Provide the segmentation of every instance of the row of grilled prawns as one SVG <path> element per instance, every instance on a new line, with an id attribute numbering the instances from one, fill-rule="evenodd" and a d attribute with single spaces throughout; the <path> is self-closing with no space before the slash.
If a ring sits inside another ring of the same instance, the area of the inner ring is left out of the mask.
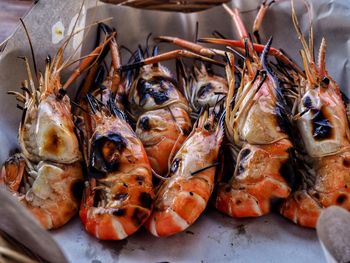
<path id="1" fill-rule="evenodd" d="M 168 236 L 182 231 L 192 224 L 205 209 L 216 185 L 213 201 L 217 209 L 233 217 L 256 217 L 269 213 L 271 203 L 277 199 L 281 214 L 296 223 L 308 227 L 314 227 L 322 209 L 331 205 L 338 205 L 350 210 L 348 182 L 350 178 L 350 135 L 345 103 L 338 87 L 325 68 L 325 39 L 321 43 L 317 65 L 314 58 L 312 35 L 308 45 L 300 30 L 292 1 L 292 18 L 303 46 L 301 53 L 304 66 L 303 71 L 284 54 L 271 46 L 271 38 L 266 45 L 261 45 L 259 34 L 255 34 L 257 44 L 247 34 L 237 9 L 225 8 L 233 18 L 241 39 L 205 38 L 200 41 L 229 46 L 228 50 L 211 49 L 177 38 L 159 36 L 158 41 L 171 42 L 185 48 L 161 54 L 154 47 L 152 55 L 148 47 L 133 52 L 128 65 L 121 65 L 115 33 L 105 25 L 100 25 L 106 36 L 102 44 L 82 60 L 79 67 L 62 86 L 59 74 L 71 63 L 61 58 L 70 38 L 66 40 L 52 61 L 48 58 L 44 74 L 36 74 L 34 79 L 26 59 L 29 80 L 23 83 L 23 93 L 11 92 L 22 104 L 23 114 L 19 130 L 20 153 L 13 155 L 3 166 L 0 180 L 37 218 L 45 228 L 52 229 L 64 225 L 78 210 L 80 194 L 73 190 L 85 179 L 82 201 L 80 207 L 80 217 L 88 232 L 102 240 L 120 240 L 132 234 L 143 225 L 155 236 Z M 66 90 L 85 69 L 90 69 L 73 103 L 66 94 Z M 181 61 L 181 56 L 204 60 L 200 67 L 194 66 L 191 74 Z M 160 62 L 177 58 L 178 80 Z M 264 2 L 254 24 L 254 33 L 258 29 L 270 3 Z M 226 66 L 226 79 L 215 75 L 210 67 L 212 63 Z M 104 62 L 107 54 L 111 57 L 111 66 L 107 70 Z M 275 56 L 277 63 L 268 62 L 268 55 Z M 213 60 L 216 56 L 224 58 L 223 62 Z"/>

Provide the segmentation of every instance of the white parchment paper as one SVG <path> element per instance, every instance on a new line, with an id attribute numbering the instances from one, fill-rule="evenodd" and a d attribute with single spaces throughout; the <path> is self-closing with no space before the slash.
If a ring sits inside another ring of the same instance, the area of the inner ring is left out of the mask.
<path id="1" fill-rule="evenodd" d="M 184 232 L 172 237 L 159 239 L 152 236 L 143 229 L 126 240 L 117 242 L 101 242 L 90 236 L 85 232 L 77 217 L 61 229 L 50 232 L 71 262 L 165 262 L 319 262 L 326 262 L 314 230 L 302 228 L 294 225 L 277 214 L 273 214 L 255 219 L 232 219 L 217 212 L 210 206 L 194 225 Z M 199 37 L 211 36 L 212 30 L 217 30 L 229 38 L 237 38 L 231 19 L 221 6 L 200 13 L 186 14 L 139 10 L 102 4 L 94 8 L 95 1 L 86 0 L 85 4 L 86 12 L 81 23 L 86 25 L 99 18 L 114 17 L 110 24 L 118 30 L 118 42 L 134 50 L 139 43 L 144 44 L 148 34 L 177 36 L 192 40 L 195 34 L 195 22 L 199 21 Z M 346 94 L 350 95 L 350 70 L 348 60 L 350 53 L 349 39 L 350 35 L 350 2 L 342 0 L 313 0 L 312 4 L 316 51 L 323 36 L 328 40 L 327 61 L 328 69 Z M 11 149 L 17 146 L 17 130 L 20 119 L 20 111 L 16 109 L 15 99 L 5 94 L 9 90 L 18 90 L 22 80 L 26 79 L 24 64 L 16 57 L 25 55 L 29 57 L 29 46 L 23 30 L 19 28 L 0 55 L 0 162 L 5 161 Z M 60 0 L 40 0 L 25 20 L 32 39 L 39 66 L 43 71 L 44 58 L 49 54 L 53 55 L 62 42 L 52 42 L 52 27 L 56 24 L 63 25 L 66 34 L 72 19 L 78 12 L 81 1 Z M 264 42 L 272 35 L 274 39 L 273 46 L 283 49 L 299 63 L 298 50 L 301 46 L 296 36 L 291 19 L 290 1 L 281 1 L 270 9 L 260 31 Z M 248 30 L 250 30 L 260 2 L 252 0 L 240 0 L 230 4 L 240 8 Z M 297 12 L 304 32 L 308 32 L 309 20 L 305 8 L 301 2 L 296 0 Z M 81 48 L 84 54 L 94 47 L 96 30 L 91 30 Z M 174 47 L 161 44 L 161 52 Z M 123 51 L 124 63 L 129 55 Z M 68 47 L 67 53 L 72 52 L 72 46 Z M 64 80 L 68 73 L 64 73 Z"/>

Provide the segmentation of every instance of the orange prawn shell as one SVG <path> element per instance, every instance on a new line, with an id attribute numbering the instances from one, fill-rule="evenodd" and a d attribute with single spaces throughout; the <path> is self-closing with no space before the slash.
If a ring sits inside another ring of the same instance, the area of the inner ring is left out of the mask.
<path id="1" fill-rule="evenodd" d="M 307 153 L 312 157 L 321 157 L 334 154 L 340 152 L 345 148 L 350 148 L 350 130 L 348 126 L 348 121 L 340 90 L 336 83 L 329 77 L 330 81 L 329 85 L 326 87 L 319 86 L 315 88 L 305 88 L 309 89 L 303 96 L 299 105 L 299 112 L 308 111 L 297 120 L 297 125 L 300 131 Z M 316 114 L 322 114 L 325 119 L 329 122 L 330 128 L 327 134 L 317 136 L 317 131 L 313 123 L 313 119 L 317 117 Z"/>
<path id="2" fill-rule="evenodd" d="M 144 145 L 154 171 L 159 174 L 163 175 L 168 172 L 168 164 L 170 156 L 178 150 L 184 141 L 191 129 L 191 121 L 189 115 L 190 109 L 186 100 L 176 87 L 177 83 L 166 68 L 159 64 L 158 66 L 148 65 L 141 67 L 139 74 L 133 81 L 128 90 L 128 100 L 130 111 L 136 121 L 137 119 L 136 133 Z"/>
<path id="3" fill-rule="evenodd" d="M 304 67 L 306 71 L 306 78 L 302 78 L 298 79 L 302 97 L 298 106 L 298 114 L 304 113 L 297 119 L 296 123 L 302 138 L 303 145 L 305 149 L 309 165 L 313 171 L 313 182 L 305 187 L 301 186 L 296 192 L 292 193 L 282 206 L 280 210 L 281 214 L 295 223 L 306 227 L 315 228 L 319 216 L 323 209 L 332 205 L 338 205 L 350 211 L 350 192 L 349 188 L 350 178 L 350 130 L 346 112 L 346 108 L 338 85 L 330 76 L 326 69 L 325 60 L 325 53 L 326 43 L 323 39 L 320 45 L 318 67 L 314 61 L 308 61 L 304 58 Z"/>
<path id="4" fill-rule="evenodd" d="M 39 98 L 30 98 L 31 103 L 27 102 L 29 105 L 19 129 L 19 142 L 22 152 L 17 162 L 12 162 L 16 155 L 12 156 L 4 164 L 0 181 L 6 185 L 18 199 L 38 220 L 45 229 L 54 229 L 60 227 L 69 221 L 77 211 L 79 206 L 78 204 L 79 200 L 75 197 L 73 191 L 77 183 L 81 182 L 83 178 L 82 169 L 80 162 L 82 158 L 79 148 L 78 140 L 74 130 L 74 124 L 71 112 L 70 100 L 67 95 L 61 96 L 55 93 L 61 86 L 57 78 L 52 78 L 48 84 L 42 92 Z M 25 194 L 18 192 L 21 183 L 28 176 L 27 171 L 37 174 L 35 178 L 31 177 L 33 180 L 32 184 Z"/>
<path id="5" fill-rule="evenodd" d="M 145 226 L 154 236 L 167 236 L 175 234 L 185 229 L 196 221 L 200 215 L 204 211 L 214 186 L 214 179 L 216 168 L 212 167 L 194 174 L 191 173 L 194 172 L 216 162 L 218 157 L 219 149 L 221 141 L 220 135 L 209 132 L 202 128 L 195 128 L 177 153 L 173 159 L 170 178 L 164 182 L 157 194 L 153 211 Z"/>
<path id="6" fill-rule="evenodd" d="M 119 160 L 118 169 L 109 172 L 99 179 L 91 178 L 85 190 L 82 204 L 80 210 L 80 217 L 87 231 L 91 234 L 102 240 L 118 240 L 123 239 L 137 231 L 149 216 L 151 212 L 154 195 L 152 187 L 152 175 L 150 165 L 146 153 L 142 144 L 125 120 L 111 116 L 97 119 L 94 135 L 99 134 L 100 136 L 116 133 L 120 134 L 126 142 L 126 146 L 119 154 Z M 107 203 L 104 207 L 97 207 L 94 203 L 98 183 L 108 186 L 108 193 L 110 196 Z"/>
<path id="7" fill-rule="evenodd" d="M 81 183 L 83 175 L 80 162 L 69 165 L 62 165 L 43 162 L 39 163 L 38 173 L 37 178 L 29 192 L 25 195 L 17 192 L 19 185 L 16 180 L 25 176 L 25 170 L 23 169 L 26 165 L 24 158 L 12 156 L 18 160 L 14 162 L 10 159 L 4 164 L 0 179 L 0 184 L 6 183 L 13 195 L 17 197 L 20 202 L 33 214 L 45 229 L 55 229 L 67 223 L 77 212 L 79 207 L 77 197 L 75 192 L 77 184 Z"/>
<path id="8" fill-rule="evenodd" d="M 189 116 L 186 111 L 178 107 L 171 107 L 168 109 L 160 109 L 147 112 L 141 115 L 137 123 L 135 132 L 143 143 L 149 160 L 154 171 L 158 174 L 166 174 L 168 171 L 168 166 L 169 158 L 177 152 L 185 140 L 191 128 L 191 122 Z"/>
<path id="9" fill-rule="evenodd" d="M 255 75 L 253 74 L 263 67 L 258 62 L 251 64 L 247 61 L 250 67 L 251 73 L 242 78 L 241 89 L 236 95 L 235 102 L 239 106 L 234 105 L 232 110 L 227 113 L 226 125 L 229 141 L 235 145 L 239 150 L 237 157 L 236 167 L 232 174 L 227 175 L 232 179 L 220 182 L 217 192 L 215 205 L 218 210 L 232 217 L 256 217 L 261 216 L 270 212 L 270 202 L 272 198 L 287 198 L 291 191 L 290 180 L 285 178 L 282 169 L 285 165 L 290 166 L 290 162 L 293 145 L 280 121 L 283 104 L 279 99 L 278 88 L 271 75 Z M 292 174 L 290 179 L 294 179 Z M 231 98 L 226 101 L 229 103 Z M 232 90 L 233 86 L 229 88 Z"/>
<path id="10" fill-rule="evenodd" d="M 218 210 L 227 214 L 233 217 L 254 217 L 266 214 L 270 211 L 270 199 L 274 197 L 281 198 L 287 198 L 291 191 L 286 180 L 281 174 L 281 169 L 290 157 L 289 152 L 292 146 L 291 141 L 284 139 L 275 143 L 266 145 L 253 145 L 247 144 L 242 148 L 241 153 L 245 152 L 249 152 L 246 156 L 242 156 L 238 158 L 237 166 L 235 176 L 227 183 L 219 183 L 218 192 L 215 205 Z"/>

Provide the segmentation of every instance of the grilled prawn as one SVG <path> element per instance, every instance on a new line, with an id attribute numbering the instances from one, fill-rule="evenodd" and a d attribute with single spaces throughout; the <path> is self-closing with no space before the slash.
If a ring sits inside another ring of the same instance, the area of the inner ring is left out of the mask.
<path id="1" fill-rule="evenodd" d="M 200 68 L 193 66 L 193 73 L 188 77 L 184 81 L 185 95 L 194 113 L 197 115 L 199 114 L 202 108 L 209 107 L 209 109 L 214 109 L 217 104 L 222 101 L 226 97 L 228 90 L 228 85 L 226 79 L 218 75 L 213 74 L 202 62 Z"/>
<path id="2" fill-rule="evenodd" d="M 229 91 L 226 102 L 226 125 L 227 137 L 229 142 L 226 146 L 236 162 L 235 169 L 228 167 L 224 169 L 229 173 L 221 178 L 218 186 L 215 204 L 217 209 L 233 217 L 255 217 L 267 214 L 270 210 L 270 201 L 275 198 L 287 198 L 291 191 L 290 184 L 294 177 L 291 167 L 292 153 L 293 146 L 288 134 L 287 114 L 284 99 L 281 93 L 281 88 L 278 80 L 267 63 L 267 54 L 281 54 L 270 47 L 271 41 L 265 46 L 261 58 L 257 56 L 256 52 L 261 50 L 261 46 L 253 44 L 249 39 L 239 15 L 238 10 L 233 11 L 229 9 L 239 31 L 242 42 L 220 39 L 201 39 L 206 42 L 224 44 L 236 47 L 246 46 L 246 56 L 241 74 L 241 81 L 239 87 L 235 90 L 235 70 L 233 66 L 233 54 L 229 54 L 230 62 L 227 69 Z M 287 57 L 283 57 L 283 61 L 289 61 Z"/>
<path id="3" fill-rule="evenodd" d="M 144 145 L 153 169 L 156 173 L 165 176 L 169 171 L 169 162 L 173 154 L 179 149 L 191 130 L 192 124 L 189 116 L 190 108 L 185 98 L 181 93 L 177 82 L 167 68 L 158 62 L 182 57 L 198 58 L 210 62 L 216 62 L 206 57 L 184 50 L 176 50 L 166 53 L 157 55 L 157 48 L 155 48 L 152 57 L 145 58 L 141 55 L 144 53 L 140 51 L 141 56 L 132 65 L 126 65 L 121 67 L 122 71 L 129 71 L 128 84 L 126 89 L 128 100 L 128 104 L 132 118 L 137 120 L 136 129 L 136 133 Z M 136 69 L 135 74 L 131 74 L 131 69 Z"/>
<path id="4" fill-rule="evenodd" d="M 219 75 L 214 73 L 211 63 L 205 63 L 201 62 L 199 68 L 197 65 L 193 65 L 192 70 L 189 70 L 180 59 L 177 65 L 178 76 L 179 82 L 181 79 L 181 87 L 184 94 L 192 109 L 191 116 L 197 119 L 202 108 L 209 107 L 209 109 L 213 109 L 218 103 L 224 99 L 227 94 L 228 88 L 227 80 Z M 220 50 L 207 48 L 195 43 L 179 38 L 164 36 L 159 36 L 154 39 L 161 42 L 167 42 L 172 43 L 178 46 L 200 55 L 212 58 L 218 55 L 225 58 L 225 52 Z"/>
<path id="5" fill-rule="evenodd" d="M 88 176 L 80 210 L 80 216 L 86 230 L 91 234 L 102 240 L 120 240 L 125 238 L 137 231 L 149 216 L 152 208 L 153 200 L 152 171 L 143 145 L 127 122 L 124 114 L 119 105 L 118 97 L 112 91 L 120 86 L 120 78 L 116 69 L 120 67 L 118 48 L 114 38 L 110 44 L 113 63 L 111 73 L 103 84 L 105 90 L 97 89 L 93 94 L 87 94 L 87 100 L 89 105 L 88 114 L 84 115 L 84 126 L 88 131 L 83 131 L 84 136 L 83 141 L 86 146 L 86 157 Z"/>
<path id="6" fill-rule="evenodd" d="M 294 124 L 299 131 L 302 143 L 302 149 L 300 149 L 301 161 L 306 164 L 302 170 L 303 178 L 302 183 L 297 191 L 291 194 L 281 208 L 281 214 L 299 225 L 314 228 L 322 209 L 332 205 L 338 205 L 350 211 L 350 132 L 345 107 L 339 87 L 326 70 L 325 57 L 326 42 L 323 38 L 320 46 L 317 66 L 313 54 L 313 48 L 312 41 L 308 45 L 301 32 L 297 19 L 292 0 L 292 11 L 293 21 L 303 46 L 301 53 L 306 76 L 298 75 L 296 79 L 298 86 L 297 96 L 294 95 L 294 107 L 295 111 Z M 312 31 L 310 31 L 312 39 Z"/>
<path id="7" fill-rule="evenodd" d="M 175 234 L 184 230 L 192 224 L 199 217 L 206 207 L 214 187 L 214 181 L 219 151 L 223 135 L 223 117 L 219 121 L 213 112 L 208 118 L 208 111 L 205 111 L 200 117 L 198 121 L 195 125 L 192 132 L 174 157 L 171 164 L 170 175 L 161 186 L 157 193 L 153 211 L 145 226 L 154 236 L 169 236 Z"/>
<path id="8" fill-rule="evenodd" d="M 24 206 L 29 209 L 42 225 L 46 229 L 58 228 L 67 222 L 78 210 L 78 200 L 73 192 L 75 187 L 83 178 L 81 163 L 82 157 L 80 151 L 77 137 L 75 133 L 75 126 L 72 118 L 70 100 L 64 91 L 96 57 L 101 52 L 103 45 L 97 48 L 86 58 L 78 69 L 74 72 L 66 83 L 62 87 L 60 77 L 61 71 L 66 67 L 62 63 L 62 57 L 67 40 L 64 45 L 58 52 L 54 60 L 47 59 L 44 77 L 37 74 L 39 85 L 35 86 L 28 60 L 24 58 L 29 79 L 29 86 L 26 80 L 23 85 L 23 94 L 16 92 L 8 92 L 15 95 L 18 101 L 24 104 L 22 118 L 19 129 L 19 141 L 21 152 L 9 158 L 3 166 L 0 178 L 0 183 L 5 185 Z"/>

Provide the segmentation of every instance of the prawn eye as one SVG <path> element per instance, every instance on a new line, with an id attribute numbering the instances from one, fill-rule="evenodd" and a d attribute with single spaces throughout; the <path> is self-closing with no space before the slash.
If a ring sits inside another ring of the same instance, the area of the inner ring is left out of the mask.
<path id="1" fill-rule="evenodd" d="M 321 82 L 321 87 L 326 88 L 327 88 L 330 82 L 330 79 L 326 77 L 324 77 Z"/>
<path id="2" fill-rule="evenodd" d="M 146 117 L 141 117 L 140 119 L 139 126 L 142 130 L 147 131 L 149 131 L 151 129 L 149 117 L 148 117 L 144 116 Z"/>
<path id="3" fill-rule="evenodd" d="M 200 98 L 201 98 L 207 95 L 213 88 L 212 84 L 210 83 L 202 85 L 199 89 L 198 96 Z"/>
<path id="4" fill-rule="evenodd" d="M 308 96 L 306 96 L 303 102 L 305 108 L 306 106 L 307 109 L 311 109 L 312 107 L 312 101 L 310 97 Z"/>
<path id="5" fill-rule="evenodd" d="M 208 122 L 204 124 L 204 128 L 209 131 L 210 131 L 211 127 L 211 124 Z"/>
<path id="6" fill-rule="evenodd" d="M 123 151 L 126 147 L 126 142 L 124 138 L 120 134 L 116 133 L 111 133 L 106 136 L 96 136 L 92 146 L 93 151 L 92 152 L 90 165 L 95 172 L 104 174 L 108 172 L 116 170 L 118 167 L 120 158 Z"/>
<path id="7" fill-rule="evenodd" d="M 56 96 L 58 100 L 61 100 L 66 94 L 66 90 L 62 88 L 61 87 L 58 91 L 58 92 L 57 96 Z"/>
<path id="8" fill-rule="evenodd" d="M 177 158 L 173 161 L 173 162 L 170 169 L 171 173 L 175 173 L 178 169 L 181 159 Z"/>

